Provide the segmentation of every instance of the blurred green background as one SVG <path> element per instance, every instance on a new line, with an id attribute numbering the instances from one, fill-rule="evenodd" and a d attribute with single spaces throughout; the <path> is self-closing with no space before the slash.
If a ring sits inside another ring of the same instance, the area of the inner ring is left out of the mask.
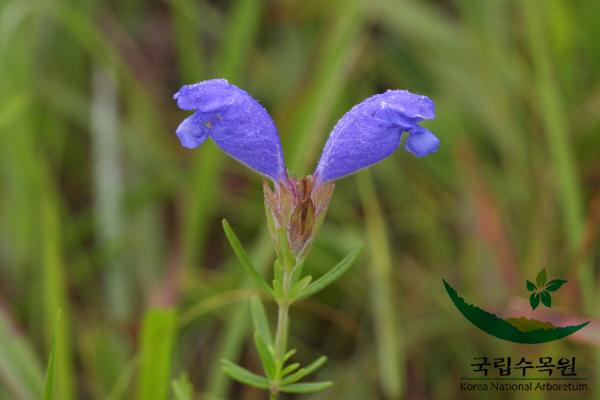
<path id="1" fill-rule="evenodd" d="M 220 359 L 226 356 L 257 372 L 260 366 L 250 340 L 247 301 L 254 291 L 225 241 L 219 222 L 226 217 L 267 276 L 274 257 L 265 224 L 260 177 L 220 153 L 211 142 L 192 152 L 180 147 L 173 131 L 187 113 L 177 109 L 171 96 L 182 84 L 223 76 L 261 100 L 278 124 L 289 169 L 300 177 L 311 172 L 334 121 L 363 98 L 392 87 L 429 95 L 437 104 L 437 119 L 423 123 L 443 141 L 439 152 L 420 160 L 401 150 L 377 166 L 338 182 L 325 224 L 307 261 L 306 271 L 318 277 L 361 241 L 368 247 L 352 270 L 332 287 L 292 308 L 291 344 L 303 364 L 324 353 L 330 360 L 318 378 L 334 380 L 334 387 L 314 399 L 410 399 L 491 398 L 495 396 L 460 392 L 459 379 L 471 375 L 473 357 L 576 356 L 578 376 L 589 378 L 589 390 L 576 398 L 600 398 L 599 249 L 597 237 L 600 213 L 600 1 L 469 0 L 421 1 L 367 0 L 326 1 L 258 0 L 202 1 L 0 0 L 0 399 L 42 399 L 51 340 L 56 340 L 55 399 L 184 399 L 191 387 L 199 399 L 259 399 L 264 394 L 231 382 L 220 370 Z M 570 280 L 554 297 L 551 317 L 564 321 L 593 320 L 579 335 L 546 345 L 517 345 L 495 339 L 472 326 L 453 308 L 440 279 L 449 280 L 469 301 L 502 314 L 524 314 L 529 306 L 524 284 L 544 266 L 550 276 Z M 508 392 L 496 398 L 524 398 Z M 273 318 L 274 304 L 265 304 Z"/>

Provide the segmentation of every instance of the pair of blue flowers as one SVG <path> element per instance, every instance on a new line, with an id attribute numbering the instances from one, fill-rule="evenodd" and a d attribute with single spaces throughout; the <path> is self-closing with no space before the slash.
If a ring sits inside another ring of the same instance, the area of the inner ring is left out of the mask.
<path id="1" fill-rule="evenodd" d="M 435 117 L 434 103 L 429 97 L 414 94 L 404 90 L 389 90 L 384 93 L 371 96 L 355 106 L 340 119 L 329 136 L 313 176 L 314 182 L 313 190 L 324 184 L 338 179 L 370 166 L 389 156 L 399 147 L 403 132 L 408 132 L 405 149 L 416 156 L 421 157 L 437 150 L 439 143 L 438 138 L 418 123 Z M 180 109 L 196 111 L 183 121 L 175 131 L 182 145 L 194 149 L 210 137 L 223 151 L 245 165 L 277 183 L 288 179 L 281 143 L 273 120 L 265 109 L 246 92 L 222 79 L 212 79 L 195 84 L 183 86 L 174 96 Z"/>

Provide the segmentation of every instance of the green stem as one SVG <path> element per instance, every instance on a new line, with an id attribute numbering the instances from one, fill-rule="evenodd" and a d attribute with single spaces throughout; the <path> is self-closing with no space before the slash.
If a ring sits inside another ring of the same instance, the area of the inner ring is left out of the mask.
<path id="1" fill-rule="evenodd" d="M 289 329 L 289 317 L 288 319 L 289 304 L 285 303 L 279 303 L 278 316 L 277 328 L 275 342 L 275 356 L 277 360 L 283 360 L 283 357 L 286 351 L 287 343 L 287 338 Z"/>
<path id="2" fill-rule="evenodd" d="M 283 368 L 285 354 L 287 347 L 287 342 L 289 331 L 289 310 L 290 304 L 289 293 L 292 281 L 293 269 L 286 268 L 284 267 L 282 287 L 283 291 L 283 297 L 279 299 L 276 299 L 278 304 L 278 318 L 275 339 L 275 358 L 278 365 L 278 375 Z M 278 387 L 278 381 L 271 392 L 270 400 L 277 400 L 279 392 Z M 276 380 L 280 380 L 279 375 Z"/>

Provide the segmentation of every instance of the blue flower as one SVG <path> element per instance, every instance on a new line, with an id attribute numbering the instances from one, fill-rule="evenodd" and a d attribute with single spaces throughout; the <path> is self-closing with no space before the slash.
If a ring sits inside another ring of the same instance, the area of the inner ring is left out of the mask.
<path id="1" fill-rule="evenodd" d="M 408 133 L 404 149 L 417 156 L 421 157 L 438 150 L 439 140 L 434 134 L 419 125 L 422 120 L 435 118 L 434 102 L 428 97 L 414 94 L 404 90 L 390 90 L 385 93 L 374 95 L 355 106 L 340 119 L 329 136 L 313 176 L 314 180 L 313 190 L 320 186 L 368 167 L 391 155 L 399 147 L 403 133 Z M 194 114 L 183 121 L 176 131 L 182 145 L 189 148 L 194 148 L 203 143 L 209 137 L 225 152 L 250 168 L 271 179 L 276 183 L 288 180 L 281 144 L 274 122 L 265 109 L 247 93 L 223 79 L 214 79 L 182 87 L 174 96 L 179 107 L 186 110 L 195 110 Z"/>
<path id="2" fill-rule="evenodd" d="M 188 148 L 194 148 L 200 145 L 209 137 L 225 152 L 245 165 L 276 182 L 287 177 L 282 148 L 274 121 L 263 107 L 247 93 L 223 79 L 213 79 L 190 85 L 183 86 L 174 96 L 178 106 L 185 110 L 195 110 L 193 114 L 182 122 L 177 129 L 176 133 L 182 145 Z"/>
<path id="3" fill-rule="evenodd" d="M 425 119 L 433 119 L 435 114 L 433 101 L 425 96 L 416 95 L 404 90 L 390 90 L 384 93 L 372 96 L 355 106 L 340 119 L 329 136 L 314 174 L 319 184 L 338 179 L 365 168 L 389 156 L 398 148 L 403 133 L 408 132 L 409 136 L 405 144 L 405 149 L 415 155 L 421 157 L 437 150 L 440 141 L 431 132 L 419 126 L 419 122 Z"/>

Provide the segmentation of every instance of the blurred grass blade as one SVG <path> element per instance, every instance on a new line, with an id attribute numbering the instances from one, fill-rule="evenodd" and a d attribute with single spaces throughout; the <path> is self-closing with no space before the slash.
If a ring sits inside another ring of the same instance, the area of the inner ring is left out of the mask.
<path id="1" fill-rule="evenodd" d="M 56 334 L 59 330 L 60 324 L 60 311 L 58 311 L 54 325 L 55 329 L 55 333 L 52 337 L 52 341 L 50 344 L 50 353 L 48 356 L 48 364 L 46 368 L 46 376 L 44 384 L 44 400 L 52 400 L 56 398 L 54 394 L 54 381 L 56 361 Z"/>
<path id="2" fill-rule="evenodd" d="M 363 248 L 362 245 L 351 252 L 335 266 L 320 278 L 301 291 L 298 297 L 300 300 L 311 296 L 328 286 L 340 277 L 351 267 Z"/>
<path id="3" fill-rule="evenodd" d="M 130 278 L 131 268 L 127 268 L 122 257 L 123 251 L 119 248 L 123 241 L 123 215 L 122 211 L 123 181 L 120 165 L 121 153 L 120 135 L 118 121 L 116 84 L 109 71 L 98 66 L 94 70 L 92 78 L 92 98 L 90 106 L 90 131 L 92 142 L 93 166 L 95 186 L 94 199 L 94 209 L 101 253 L 106 261 L 106 297 L 108 310 L 112 317 L 120 321 L 125 320 L 129 314 L 130 302 L 128 285 Z"/>
<path id="4" fill-rule="evenodd" d="M 233 5 L 230 19 L 228 22 L 227 28 L 221 44 L 217 62 L 216 69 L 221 77 L 234 81 L 239 79 L 241 67 L 245 64 L 252 49 L 254 44 L 255 37 L 259 28 L 264 4 L 264 0 L 237 0 Z"/>
<path id="5" fill-rule="evenodd" d="M 261 300 L 257 297 L 253 297 L 250 301 L 250 305 L 253 324 L 255 330 L 262 338 L 264 342 L 268 345 L 272 345 L 272 339 L 269 325 L 265 310 Z"/>
<path id="6" fill-rule="evenodd" d="M 205 65 L 203 64 L 198 43 L 198 20 L 200 17 L 200 7 L 196 1 L 190 0 L 170 0 L 169 3 L 171 7 L 176 48 L 179 62 L 177 64 L 180 69 L 180 75 L 185 82 L 194 82 L 200 80 L 205 74 Z"/>
<path id="7" fill-rule="evenodd" d="M 42 308 L 45 316 L 45 333 L 49 344 L 55 341 L 59 350 L 56 354 L 55 376 L 56 380 L 56 395 L 61 400 L 69 400 L 74 398 L 74 384 L 72 358 L 72 344 L 71 333 L 69 329 L 71 318 L 69 303 L 67 298 L 68 290 L 64 261 L 59 200 L 56 189 L 53 185 L 54 181 L 41 162 L 39 175 L 44 176 L 40 184 L 41 188 L 39 202 L 41 217 L 40 225 L 42 245 L 42 279 L 44 291 L 43 306 Z M 60 314 L 60 323 L 56 323 L 54 316 Z"/>
<path id="8" fill-rule="evenodd" d="M 19 117 L 22 117 L 22 113 L 25 112 L 27 107 L 30 106 L 31 100 L 29 93 L 18 93 L 7 99 L 3 101 L 0 105 L 0 130 L 3 130 Z"/>
<path id="9" fill-rule="evenodd" d="M 362 171 L 357 177 L 359 193 L 365 213 L 365 218 L 368 237 L 371 264 L 369 269 L 370 275 L 370 287 L 369 291 L 372 297 L 372 311 L 374 316 L 378 364 L 379 362 L 378 375 L 382 389 L 387 398 L 399 398 L 404 386 L 399 346 L 401 342 L 395 327 L 395 316 L 397 312 L 394 307 L 391 288 L 392 280 L 392 266 L 390 257 L 389 240 L 386 232 L 385 223 L 376 195 L 375 189 L 369 171 Z"/>
<path id="10" fill-rule="evenodd" d="M 172 381 L 172 387 L 175 400 L 194 400 L 194 390 L 192 385 L 186 373 L 182 373 L 178 379 Z"/>
<path id="11" fill-rule="evenodd" d="M 169 385 L 171 378 L 172 349 L 175 340 L 176 326 L 176 314 L 174 310 L 170 309 L 150 309 L 145 313 L 141 330 L 141 346 L 140 350 L 141 362 L 141 369 L 138 384 L 138 400 L 165 400 L 169 398 Z"/>
<path id="12" fill-rule="evenodd" d="M 55 399 L 54 389 L 55 381 L 55 365 L 56 343 L 56 338 L 54 337 L 51 344 L 46 373 L 44 387 L 44 400 L 51 400 Z"/>
<path id="13" fill-rule="evenodd" d="M 131 396 L 127 394 L 131 392 L 130 389 L 135 378 L 137 372 L 141 363 L 141 357 L 137 354 L 121 369 L 118 371 L 119 375 L 106 396 L 106 400 L 122 400 Z"/>
<path id="14" fill-rule="evenodd" d="M 324 390 L 332 386 L 332 382 L 325 381 L 323 382 L 299 383 L 282 386 L 280 389 L 281 392 L 302 394 L 303 393 L 312 393 Z"/>
<path id="15" fill-rule="evenodd" d="M 269 389 L 269 384 L 268 380 L 264 377 L 258 375 L 240 366 L 225 359 L 223 359 L 222 362 L 223 370 L 227 375 L 236 380 L 251 386 L 263 389 Z"/>
<path id="16" fill-rule="evenodd" d="M 239 261 L 249 275 L 257 284 L 261 288 L 268 294 L 273 295 L 273 290 L 267 283 L 257 270 L 250 260 L 250 259 L 227 221 L 223 219 L 222 223 L 225 234 Z"/>
<path id="17" fill-rule="evenodd" d="M 566 234 L 566 242 L 570 253 L 574 255 L 578 249 L 583 234 L 584 218 L 581 188 L 577 175 L 577 168 L 570 141 L 571 136 L 569 130 L 565 107 L 563 106 L 561 90 L 556 84 L 556 79 L 549 54 L 548 34 L 549 30 L 545 25 L 544 17 L 546 10 L 542 8 L 539 13 L 530 8 L 526 2 L 520 1 L 528 35 L 528 42 L 532 56 L 536 93 L 531 101 L 538 107 L 549 149 L 551 160 L 550 165 L 556 177 L 556 193 L 559 198 Z M 593 265 L 587 261 L 578 271 L 578 281 L 586 310 L 591 313 L 597 305 L 592 283 L 594 279 Z"/>
<path id="18" fill-rule="evenodd" d="M 17 398 L 32 400 L 42 398 L 43 394 L 43 370 L 35 354 L 34 350 L 24 337 L 10 327 L 10 323 L 6 315 L 0 311 L 0 379 L 5 385 L 8 390 Z"/>
<path id="19" fill-rule="evenodd" d="M 112 389 L 119 384 L 118 382 L 126 377 L 128 372 L 127 369 L 132 369 L 128 364 L 131 357 L 131 348 L 128 341 L 125 341 L 121 332 L 116 330 L 100 321 L 87 321 L 88 323 L 78 329 L 79 337 L 78 354 L 82 364 L 93 373 L 89 386 L 92 393 L 91 397 L 98 398 L 105 400 L 113 400 L 120 398 L 111 396 L 114 392 L 111 393 Z"/>
<path id="20" fill-rule="evenodd" d="M 44 400 L 52 400 L 56 398 L 55 393 L 55 378 L 56 356 L 56 349 L 57 345 L 56 340 L 56 334 L 54 334 L 52 338 L 48 360 L 45 379 L 44 388 Z M 60 317 L 60 311 L 58 311 L 55 321 L 55 332 L 58 332 L 61 324 Z"/>

